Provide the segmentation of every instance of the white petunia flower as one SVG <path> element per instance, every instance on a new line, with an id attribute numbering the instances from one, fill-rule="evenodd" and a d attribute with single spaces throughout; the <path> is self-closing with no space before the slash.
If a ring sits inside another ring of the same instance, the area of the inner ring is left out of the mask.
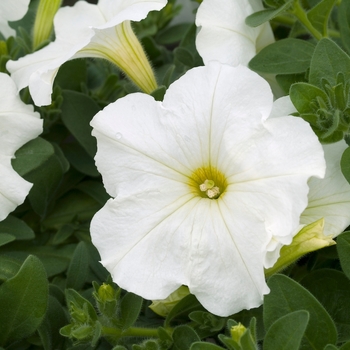
<path id="1" fill-rule="evenodd" d="M 67 61 L 75 58 L 90 57 L 97 57 L 106 59 L 114 63 L 126 73 L 133 82 L 146 92 L 152 92 L 157 86 L 151 67 L 139 42 L 132 30 L 130 21 L 139 21 L 147 16 L 148 11 L 159 10 L 166 5 L 167 0 L 100 0 L 97 5 L 90 4 L 84 1 L 79 1 L 72 7 L 61 7 L 54 18 L 54 25 L 56 40 L 37 52 L 21 58 L 17 61 L 9 61 L 6 66 L 19 89 L 29 86 L 30 92 L 35 104 L 39 106 L 50 105 L 53 82 L 60 66 Z"/>
<path id="2" fill-rule="evenodd" d="M 196 17 L 196 26 L 201 27 L 196 39 L 196 47 L 205 64 L 212 60 L 216 60 L 222 63 L 235 66 L 239 64 L 247 65 L 250 60 L 264 47 L 274 42 L 274 35 L 268 22 L 256 28 L 252 28 L 245 24 L 245 18 L 255 12 L 263 9 L 262 0 L 203 0 L 198 9 Z"/>
<path id="3" fill-rule="evenodd" d="M 11 78 L 6 74 L 0 73 L 0 221 L 6 218 L 8 214 L 24 201 L 32 185 L 17 174 L 12 167 L 11 160 L 14 156 L 15 152 L 23 145 L 32 139 L 36 138 L 42 131 L 42 122 L 39 113 L 33 111 L 33 107 L 22 102 L 17 94 L 17 90 L 15 85 Z"/>
<path id="4" fill-rule="evenodd" d="M 30 0 L 0 0 L 0 34 L 1 32 L 6 39 L 11 36 L 15 36 L 16 32 L 8 25 L 8 21 L 15 21 L 21 19 L 27 13 Z"/>
<path id="5" fill-rule="evenodd" d="M 269 118 L 273 105 L 273 97 L 267 82 L 244 66 L 232 67 L 212 62 L 208 66 L 192 69 L 169 87 L 163 102 L 157 102 L 151 97 L 142 93 L 131 94 L 111 104 L 96 115 L 91 123 L 98 145 L 96 163 L 108 192 L 112 197 L 94 217 L 91 224 L 92 241 L 99 250 L 103 264 L 109 271 L 118 285 L 147 299 L 164 299 L 182 285 L 187 285 L 191 293 L 212 313 L 223 316 L 261 305 L 264 294 L 269 292 L 264 276 L 265 248 L 272 238 L 287 244 L 292 241 L 292 234 L 298 225 L 300 215 L 307 205 L 308 181 L 310 176 L 323 176 L 325 167 L 322 148 L 308 124 L 302 120 L 291 116 Z"/>
<path id="6" fill-rule="evenodd" d="M 342 233 L 346 227 L 350 225 L 350 185 L 344 177 L 341 170 L 340 161 L 342 154 L 347 146 L 344 140 L 330 144 L 324 144 L 323 147 L 326 164 L 326 171 L 324 179 L 312 178 L 308 181 L 309 188 L 308 203 L 307 207 L 301 215 L 299 228 L 295 232 L 295 236 L 302 231 L 305 226 L 315 223 L 321 219 L 324 219 L 324 225 L 322 229 L 322 235 L 330 239 L 335 237 Z M 287 96 L 275 101 L 272 117 L 294 113 L 296 110 L 289 97 Z M 275 263 L 279 255 L 282 244 L 276 240 L 272 239 L 267 250 L 265 265 L 267 267 L 272 267 Z"/>

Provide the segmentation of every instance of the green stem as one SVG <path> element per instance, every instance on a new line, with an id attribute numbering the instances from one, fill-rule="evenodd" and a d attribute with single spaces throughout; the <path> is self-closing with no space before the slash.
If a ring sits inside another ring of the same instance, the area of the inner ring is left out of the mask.
<path id="1" fill-rule="evenodd" d="M 272 19 L 272 21 L 277 24 L 285 25 L 289 27 L 291 27 L 295 24 L 296 20 L 292 17 L 285 15 L 281 15 L 276 17 Z M 340 38 L 340 34 L 339 31 L 332 29 L 328 29 L 328 33 L 330 37 L 339 38 Z"/>
<path id="2" fill-rule="evenodd" d="M 125 337 L 135 336 L 140 337 L 145 337 L 150 338 L 148 337 L 159 338 L 157 329 L 153 328 L 151 328 L 131 327 L 125 330 L 124 331 L 117 328 L 107 327 L 102 327 L 102 334 L 105 336 L 109 336 L 118 338 Z"/>
<path id="3" fill-rule="evenodd" d="M 293 8 L 291 12 L 309 31 L 317 40 L 321 40 L 323 36 L 322 35 L 312 24 L 309 20 L 306 13 L 300 4 L 300 0 L 295 0 Z"/>

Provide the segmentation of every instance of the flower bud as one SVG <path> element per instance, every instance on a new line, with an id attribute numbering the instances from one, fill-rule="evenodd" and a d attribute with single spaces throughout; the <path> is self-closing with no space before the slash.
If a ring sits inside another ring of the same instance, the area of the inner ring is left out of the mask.
<path id="1" fill-rule="evenodd" d="M 265 275 L 269 276 L 285 268 L 292 263 L 304 255 L 322 248 L 330 246 L 336 244 L 334 240 L 332 239 L 332 235 L 326 236 L 323 234 L 324 224 L 324 220 L 323 218 L 306 226 L 302 229 L 295 235 L 291 244 L 287 246 L 283 246 L 280 252 L 280 256 L 279 258 L 273 267 L 265 270 Z"/>
<path id="2" fill-rule="evenodd" d="M 240 323 L 238 323 L 238 324 L 232 327 L 231 326 L 230 332 L 232 339 L 239 344 L 240 344 L 240 340 L 243 335 L 246 331 L 246 327 Z"/>
<path id="3" fill-rule="evenodd" d="M 62 0 L 40 0 L 37 11 L 34 25 L 33 36 L 33 49 L 37 48 L 45 41 L 50 39 L 51 34 L 53 27 L 53 20 L 56 13 L 60 7 Z"/>

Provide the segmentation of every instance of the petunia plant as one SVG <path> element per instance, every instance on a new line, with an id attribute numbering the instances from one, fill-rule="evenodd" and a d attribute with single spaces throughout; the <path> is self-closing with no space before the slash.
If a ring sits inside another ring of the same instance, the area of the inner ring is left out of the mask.
<path id="1" fill-rule="evenodd" d="M 346 0 L 0 0 L 0 349 L 195 350 L 282 350 L 312 349 L 329 350 L 350 348 L 350 161 L 349 140 L 350 2 Z"/>

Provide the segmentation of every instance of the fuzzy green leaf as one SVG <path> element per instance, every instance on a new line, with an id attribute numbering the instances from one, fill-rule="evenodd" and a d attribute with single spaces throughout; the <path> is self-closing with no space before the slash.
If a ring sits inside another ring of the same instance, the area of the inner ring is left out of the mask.
<path id="1" fill-rule="evenodd" d="M 246 24 L 251 27 L 257 27 L 262 24 L 270 20 L 286 11 L 290 8 L 292 4 L 292 0 L 289 0 L 284 4 L 280 7 L 276 9 L 269 9 L 256 12 L 247 17 L 245 21 Z"/>
<path id="2" fill-rule="evenodd" d="M 315 46 L 307 41 L 291 38 L 286 39 L 280 40 L 262 49 L 249 63 L 249 67 L 253 70 L 260 73 L 283 74 L 292 74 L 305 72 L 309 68 Z"/>
<path id="3" fill-rule="evenodd" d="M 328 313 L 313 295 L 295 281 L 284 275 L 276 274 L 271 277 L 268 281 L 268 285 L 272 291 L 264 297 L 264 320 L 265 328 L 269 328 L 276 320 L 294 311 L 305 310 L 309 312 L 310 316 L 309 324 L 303 337 L 300 349 L 304 350 L 309 349 L 321 349 L 328 344 L 335 344 L 337 339 L 337 332 L 334 323 Z"/>
<path id="4" fill-rule="evenodd" d="M 335 43 L 331 39 L 324 38 L 318 42 L 313 55 L 311 62 L 309 77 L 309 83 L 323 88 L 322 80 L 327 80 L 331 86 L 335 86 L 337 83 L 337 77 L 339 72 L 343 73 L 345 82 L 350 80 L 350 57 Z"/>
<path id="5" fill-rule="evenodd" d="M 136 321 L 138 317 L 142 307 L 143 299 L 139 296 L 135 294 L 131 293 L 127 293 L 122 299 L 121 301 L 120 310 L 121 316 L 120 320 L 122 324 L 122 329 L 126 329 L 132 326 Z"/>
<path id="6" fill-rule="evenodd" d="M 268 330 L 265 337 L 263 350 L 298 350 L 303 336 L 305 332 L 307 325 L 309 321 L 309 313 L 304 310 L 300 310 L 288 314 L 280 318 L 274 322 Z"/>
<path id="7" fill-rule="evenodd" d="M 45 270 L 39 259 L 34 256 L 29 256 L 25 261 L 18 272 L 14 277 L 9 279 L 0 286 L 0 345 L 5 346 L 25 338 L 32 334 L 38 327 L 41 323 L 45 315 L 47 309 L 48 295 L 48 283 Z"/>

